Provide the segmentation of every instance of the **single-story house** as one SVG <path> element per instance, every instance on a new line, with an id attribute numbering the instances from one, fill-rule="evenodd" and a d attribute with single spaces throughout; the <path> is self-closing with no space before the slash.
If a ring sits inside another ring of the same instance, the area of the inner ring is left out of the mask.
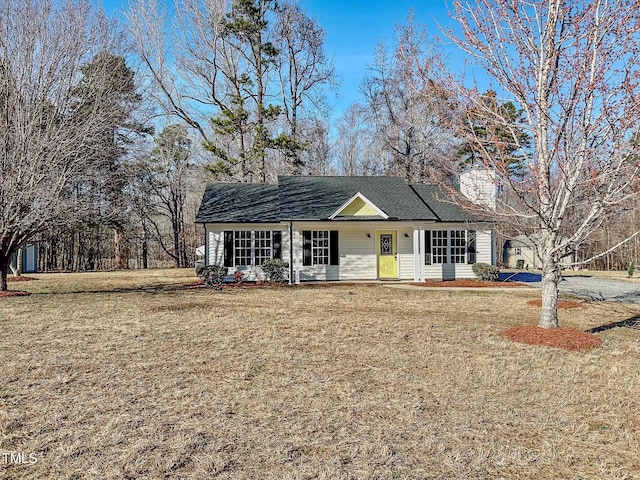
<path id="1" fill-rule="evenodd" d="M 234 184 L 214 183 L 207 186 L 195 222 L 204 225 L 205 241 L 205 263 L 228 266 L 228 279 L 237 271 L 242 271 L 248 281 L 265 278 L 260 266 L 268 259 L 278 258 L 289 263 L 289 281 L 398 279 L 407 280 L 473 278 L 472 264 L 479 262 L 495 264 L 495 237 L 491 224 L 471 215 L 446 199 L 446 195 L 435 185 L 413 185 L 398 177 L 280 176 L 277 184 Z"/>
<path id="2" fill-rule="evenodd" d="M 535 234 L 530 236 L 522 235 L 513 238 L 506 241 L 503 248 L 503 260 L 507 267 L 515 269 L 537 270 L 542 269 L 542 262 L 537 243 L 539 237 Z M 575 262 L 576 256 L 574 252 L 561 259 L 560 265 L 564 268 L 569 268 Z"/>

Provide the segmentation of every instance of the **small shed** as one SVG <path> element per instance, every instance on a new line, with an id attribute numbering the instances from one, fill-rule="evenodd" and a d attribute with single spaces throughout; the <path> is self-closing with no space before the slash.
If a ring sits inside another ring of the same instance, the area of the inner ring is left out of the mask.
<path id="1" fill-rule="evenodd" d="M 21 269 L 22 273 L 33 273 L 37 272 L 38 268 L 38 249 L 36 243 L 32 243 L 26 245 L 22 250 L 22 258 Z M 16 269 L 18 265 L 18 251 L 14 255 L 11 265 Z"/>
<path id="2" fill-rule="evenodd" d="M 539 253 L 538 242 L 538 235 L 533 235 L 529 236 L 525 235 L 521 235 L 505 242 L 503 250 L 503 256 L 504 262 L 508 268 L 524 270 L 538 270 L 542 268 L 542 261 Z M 573 253 L 561 259 L 561 266 L 568 269 L 575 261 L 576 255 Z"/>

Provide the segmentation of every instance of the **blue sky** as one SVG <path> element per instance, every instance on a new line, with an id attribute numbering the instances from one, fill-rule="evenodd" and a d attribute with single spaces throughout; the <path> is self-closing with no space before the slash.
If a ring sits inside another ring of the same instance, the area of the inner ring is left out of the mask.
<path id="1" fill-rule="evenodd" d="M 307 14 L 316 19 L 326 32 L 325 48 L 328 55 L 333 57 L 341 85 L 338 91 L 338 97 L 330 99 L 336 111 L 334 115 L 360 99 L 359 88 L 363 79 L 367 72 L 367 65 L 372 64 L 374 48 L 381 41 L 386 41 L 388 45 L 394 45 L 394 25 L 406 23 L 410 8 L 414 11 L 416 23 L 424 24 L 431 37 L 442 36 L 437 24 L 450 25 L 447 6 L 443 0 L 300 0 L 301 5 Z M 446 49 L 450 57 L 461 58 L 453 45 Z"/>
<path id="2" fill-rule="evenodd" d="M 416 23 L 425 25 L 430 37 L 443 36 L 437 24 L 455 27 L 449 17 L 447 0 L 299 0 L 304 11 L 318 22 L 326 32 L 325 50 L 328 56 L 333 58 L 340 87 L 329 99 L 332 108 L 331 117 L 335 119 L 350 105 L 360 99 L 359 88 L 367 71 L 367 65 L 372 63 L 374 49 L 380 41 L 385 41 L 392 46 L 394 39 L 394 27 L 398 24 L 405 24 L 410 8 L 414 11 Z M 454 45 L 445 44 L 445 51 L 449 58 L 450 65 L 453 71 L 460 72 L 464 69 L 468 72 L 469 68 L 464 66 L 464 58 Z M 94 0 L 96 4 L 102 5 L 111 15 L 126 4 L 126 0 Z"/>

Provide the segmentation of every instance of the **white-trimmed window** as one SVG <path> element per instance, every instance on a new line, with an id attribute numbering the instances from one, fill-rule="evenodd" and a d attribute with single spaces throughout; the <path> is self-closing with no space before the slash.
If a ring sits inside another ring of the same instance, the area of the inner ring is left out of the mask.
<path id="1" fill-rule="evenodd" d="M 467 251 L 466 230 L 450 230 L 450 253 L 451 263 L 467 263 L 466 255 Z"/>
<path id="2" fill-rule="evenodd" d="M 312 231 L 312 265 L 325 265 L 329 264 L 329 231 Z"/>
<path id="3" fill-rule="evenodd" d="M 425 230 L 425 265 L 453 263 L 462 264 L 464 263 L 471 264 L 476 262 L 476 230 Z"/>
<path id="4" fill-rule="evenodd" d="M 279 231 L 259 230 L 255 231 L 246 230 L 224 231 L 224 265 L 229 267 L 248 266 L 261 266 L 268 260 L 277 258 L 281 258 L 281 251 L 282 233 Z"/>
<path id="5" fill-rule="evenodd" d="M 339 265 L 339 234 L 337 230 L 319 230 L 315 231 L 309 230 L 302 231 L 303 247 L 303 266 L 322 265 Z"/>
<path id="6" fill-rule="evenodd" d="M 252 236 L 253 232 L 249 231 L 233 231 L 234 239 L 234 244 L 233 242 L 234 250 L 234 266 L 250 266 L 254 263 L 252 262 L 253 254 L 253 241 Z"/>
<path id="7" fill-rule="evenodd" d="M 259 266 L 263 265 L 265 261 L 273 258 L 272 249 L 272 231 L 254 231 L 254 265 Z"/>
<path id="8" fill-rule="evenodd" d="M 432 252 L 431 259 L 433 264 L 443 264 L 447 263 L 448 254 L 447 256 L 448 242 L 448 231 L 444 230 L 435 230 L 431 232 L 432 245 L 431 252 Z"/>

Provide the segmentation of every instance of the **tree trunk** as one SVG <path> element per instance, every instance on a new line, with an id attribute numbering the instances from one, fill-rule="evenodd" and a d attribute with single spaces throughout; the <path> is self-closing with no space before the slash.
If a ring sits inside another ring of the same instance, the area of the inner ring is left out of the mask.
<path id="1" fill-rule="evenodd" d="M 73 271 L 77 272 L 81 270 L 83 265 L 85 256 L 83 246 L 83 239 L 79 230 L 72 235 L 74 239 L 73 244 L 73 260 L 72 258 L 73 266 Z"/>
<path id="2" fill-rule="evenodd" d="M 185 268 L 189 265 L 188 255 L 187 252 L 186 233 L 184 229 L 181 232 L 181 259 L 182 267 Z"/>
<path id="3" fill-rule="evenodd" d="M 0 254 L 0 291 L 8 291 L 8 286 L 7 277 L 10 263 L 10 259 L 11 255 L 4 255 Z"/>
<path id="4" fill-rule="evenodd" d="M 142 268 L 144 269 L 148 269 L 148 241 L 146 237 L 146 233 L 145 231 L 145 236 L 143 237 L 142 244 Z"/>
<path id="5" fill-rule="evenodd" d="M 555 328 L 559 326 L 558 315 L 558 287 L 561 277 L 560 269 L 556 260 L 550 255 L 545 252 L 542 259 L 543 266 L 542 281 L 542 309 L 540 322 L 538 326 L 542 328 Z"/>
<path id="6" fill-rule="evenodd" d="M 22 275 L 23 265 L 23 248 L 18 248 L 17 252 L 16 269 L 14 273 L 15 278 L 16 277 L 20 277 Z"/>
<path id="7" fill-rule="evenodd" d="M 173 231 L 173 252 L 174 264 L 177 269 L 181 267 L 180 261 L 181 257 L 180 246 L 180 237 L 179 239 L 180 230 L 179 232 L 180 227 L 178 221 L 174 218 L 172 227 Z"/>
<path id="8" fill-rule="evenodd" d="M 116 226 L 114 229 L 114 243 L 115 263 L 114 268 L 119 269 L 124 269 L 128 268 L 128 255 L 125 235 L 124 234 L 124 229 L 120 226 Z"/>

